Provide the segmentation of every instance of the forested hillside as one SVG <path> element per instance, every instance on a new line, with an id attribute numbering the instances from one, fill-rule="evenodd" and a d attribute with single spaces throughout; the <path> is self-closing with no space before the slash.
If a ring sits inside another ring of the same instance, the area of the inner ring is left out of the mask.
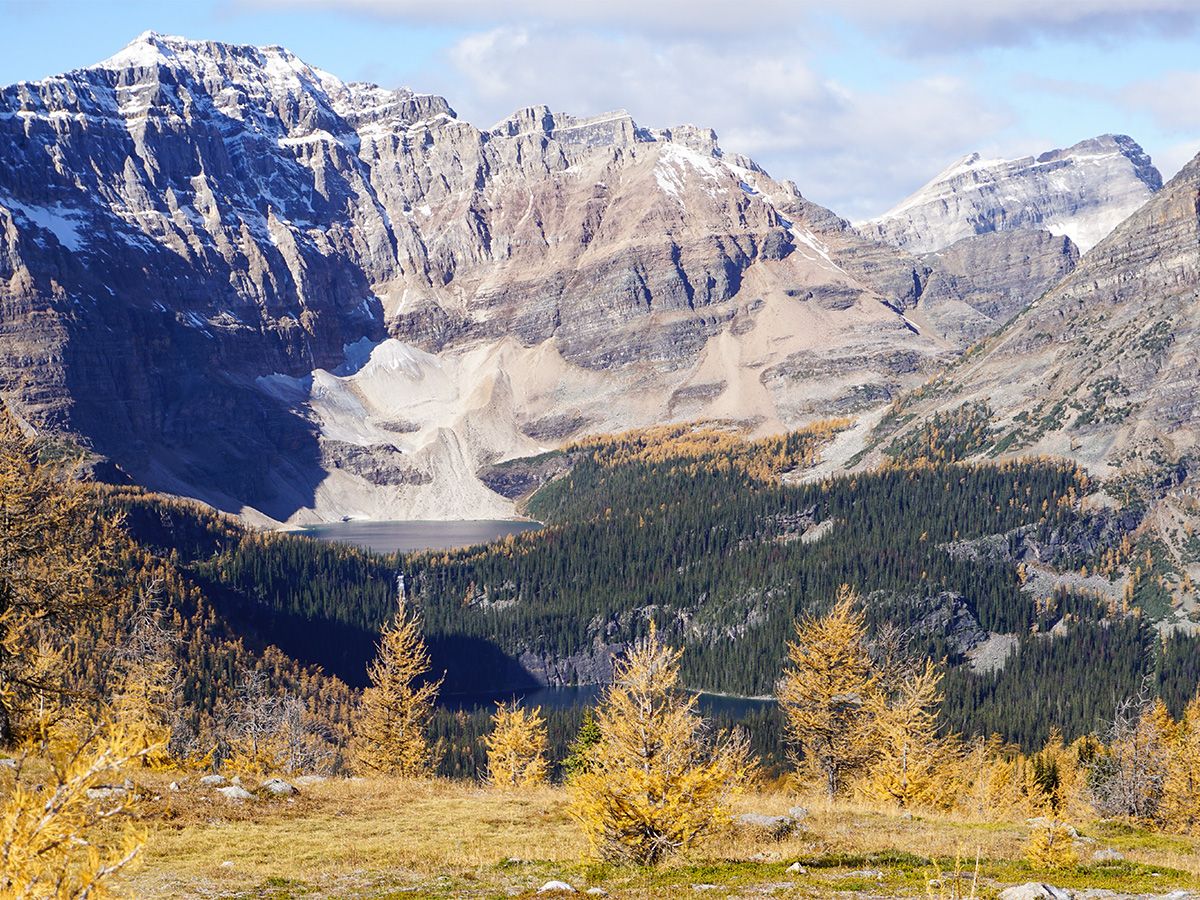
<path id="1" fill-rule="evenodd" d="M 908 809 L 1028 818 L 1036 813 L 1125 816 L 1158 830 L 1189 832 L 1200 822 L 1198 651 L 1191 578 L 1151 535 L 1143 505 L 1121 501 L 1122 484 L 1098 484 L 1077 466 L 1050 459 L 981 464 L 955 461 L 966 429 L 940 421 L 876 472 L 819 478 L 813 468 L 845 423 L 828 422 L 778 438 L 750 442 L 730 430 L 677 426 L 589 440 L 532 465 L 554 474 L 527 501 L 546 527 L 459 551 L 384 557 L 298 535 L 250 531 L 231 518 L 133 488 L 103 488 L 74 477 L 69 447 L 40 447 L 6 418 L 0 422 L 0 533 L 5 553 L 0 716 L 13 757 L 1 783 L 9 847 L 28 847 L 18 878 L 69 870 L 97 879 L 122 868 L 143 841 L 137 828 L 103 831 L 104 815 L 130 816 L 161 801 L 168 822 L 179 786 L 147 788 L 167 772 L 183 780 L 213 773 L 230 803 L 295 794 L 278 776 L 357 774 L 386 782 L 438 774 L 507 790 L 539 789 L 546 779 L 565 784 L 572 816 L 612 854 L 658 863 L 661 846 L 608 841 L 623 828 L 630 739 L 652 725 L 667 745 L 688 749 L 664 755 L 677 848 L 725 826 L 725 801 L 767 774 L 838 799 L 854 796 Z M 103 856 L 43 854 L 37 815 L 47 793 L 77 798 L 56 817 L 79 834 L 100 834 Z M 546 710 L 490 701 L 546 684 L 609 684 Z M 1070 864 L 1075 848 L 1043 855 L 1062 837 L 1053 823 L 1033 833 L 1027 856 L 1037 866 Z M 779 702 L 699 701 L 681 689 L 774 695 Z M 24 761 L 51 765 L 49 783 Z"/>
<path id="2" fill-rule="evenodd" d="M 379 626 L 394 610 L 397 574 L 424 615 L 436 673 L 446 672 L 446 693 L 486 694 L 550 684 L 604 682 L 614 654 L 645 633 L 651 620 L 684 650 L 683 681 L 689 688 L 745 695 L 772 693 L 796 616 L 825 609 L 841 583 L 852 584 L 864 595 L 870 627 L 914 653 L 946 658 L 945 723 L 966 733 L 996 733 L 1030 747 L 1041 745 L 1055 724 L 1071 737 L 1092 731 L 1151 674 L 1176 714 L 1194 690 L 1199 672 L 1195 639 L 1182 632 L 1163 641 L 1142 606 L 1168 609 L 1191 586 L 1154 575 L 1153 548 L 1140 537 L 1138 512 L 1088 502 L 1099 486 L 1073 464 L 1044 459 L 992 464 L 959 464 L 944 448 L 957 432 L 948 428 L 877 472 L 804 482 L 797 478 L 842 423 L 829 423 L 780 439 L 750 443 L 726 432 L 668 428 L 591 441 L 564 451 L 565 474 L 536 491 L 528 507 L 547 527 L 467 550 L 387 558 L 294 535 L 252 533 L 184 506 L 133 494 L 114 495 L 141 541 L 173 555 L 221 616 L 257 644 L 272 642 L 293 658 L 362 685 Z M 992 635 L 1011 635 L 1012 652 L 976 669 L 972 663 Z"/>

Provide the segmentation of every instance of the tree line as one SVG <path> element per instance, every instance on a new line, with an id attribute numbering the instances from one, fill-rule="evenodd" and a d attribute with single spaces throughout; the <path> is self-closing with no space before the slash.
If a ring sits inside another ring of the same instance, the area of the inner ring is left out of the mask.
<path id="1" fill-rule="evenodd" d="M 600 854 L 654 861 L 708 834 L 763 762 L 761 750 L 833 794 L 861 792 L 902 806 L 1069 810 L 1086 803 L 1168 828 L 1192 828 L 1196 817 L 1187 794 L 1196 722 L 1194 640 L 1181 635 L 1160 641 L 1139 610 L 1079 591 L 1032 597 L 1020 554 L 1035 541 L 1046 564 L 1105 552 L 1074 538 L 1098 531 L 1083 503 L 1088 477 L 1074 466 L 1045 459 L 994 465 L 927 463 L 805 483 L 793 483 L 779 467 L 811 459 L 833 428 L 818 428 L 729 454 L 727 436 L 626 435 L 573 448 L 570 472 L 533 498 L 547 529 L 464 551 L 386 558 L 301 537 L 250 533 L 231 519 L 134 489 L 100 489 L 39 458 L 38 446 L 11 419 L 0 417 L 0 734 L 17 764 L 2 769 L 5 808 L 0 843 L 10 884 L 27 885 L 70 871 L 75 896 L 92 895 L 137 852 L 138 830 L 109 827 L 135 802 L 98 803 L 96 788 L 133 767 L 217 768 L 236 773 L 356 771 L 406 777 L 447 765 L 511 788 L 560 775 L 572 790 L 572 809 Z M 478 717 L 438 714 L 435 696 L 455 683 L 520 671 L 520 654 L 578 654 L 598 637 L 617 661 L 601 704 L 575 727 L 557 715 L 506 704 L 479 726 Z M 983 629 L 1020 633 L 1015 655 L 994 672 L 970 671 L 929 600 L 950 595 Z M 706 723 L 683 686 L 778 692 L 780 717 L 753 734 Z M 631 780 L 623 761 L 632 752 L 663 756 L 666 769 Z M 615 815 L 641 803 L 649 810 L 632 830 Z M 395 575 L 401 570 L 412 590 L 397 613 Z M 639 746 L 620 724 L 639 721 Z M 98 842 L 81 845 L 71 837 L 95 831 Z M 477 738 L 454 728 L 474 722 Z M 329 674 L 342 666 L 353 685 Z"/>

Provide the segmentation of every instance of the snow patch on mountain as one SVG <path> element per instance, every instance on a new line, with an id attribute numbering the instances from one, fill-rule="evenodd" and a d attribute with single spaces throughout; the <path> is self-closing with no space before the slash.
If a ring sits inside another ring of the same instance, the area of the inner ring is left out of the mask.
<path id="1" fill-rule="evenodd" d="M 38 206 L 21 203 L 10 198 L 0 197 L 0 207 L 6 207 L 19 213 L 42 230 L 52 233 L 61 245 L 72 252 L 81 251 L 86 239 L 80 232 L 82 216 L 77 212 L 57 204 L 45 206 Z"/>
<path id="2" fill-rule="evenodd" d="M 1133 139 L 1123 135 L 1103 135 L 1063 149 L 1015 159 L 986 159 L 975 153 L 962 157 L 884 215 L 857 225 L 861 232 L 917 254 L 934 252 L 972 235 L 1020 229 L 1040 229 L 1067 236 L 1085 253 L 1161 188 L 1162 178 L 1148 156 Z"/>

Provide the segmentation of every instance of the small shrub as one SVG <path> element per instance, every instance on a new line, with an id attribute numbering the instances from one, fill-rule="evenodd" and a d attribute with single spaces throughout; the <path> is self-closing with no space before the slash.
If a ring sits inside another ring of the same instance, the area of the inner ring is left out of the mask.
<path id="1" fill-rule="evenodd" d="M 1071 828 L 1062 822 L 1050 821 L 1035 827 L 1026 846 L 1025 857 L 1031 866 L 1040 870 L 1048 869 L 1053 870 L 1072 868 L 1078 865 L 1079 859 L 1074 843 L 1075 834 Z"/>

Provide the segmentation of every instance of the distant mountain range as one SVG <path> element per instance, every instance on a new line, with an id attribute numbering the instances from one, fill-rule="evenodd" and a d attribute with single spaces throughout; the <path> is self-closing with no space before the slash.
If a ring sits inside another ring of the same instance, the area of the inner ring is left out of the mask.
<path id="1" fill-rule="evenodd" d="M 1162 178 L 1148 156 L 1132 138 L 1122 135 L 1103 135 L 1066 148 L 1014 159 L 984 159 L 976 152 L 963 157 L 885 214 L 860 225 L 862 232 L 918 254 L 939 251 L 969 236 L 1022 229 L 1041 229 L 1070 238 L 1083 253 L 1091 249 L 1162 186 Z"/>
<path id="2" fill-rule="evenodd" d="M 1150 303 L 1137 284 L 1183 298 L 1194 284 L 1196 242 L 1183 226 L 1158 232 L 1139 258 L 1131 226 L 1176 197 L 1179 180 L 1082 259 L 1084 250 L 1153 196 L 1162 179 L 1130 138 L 1106 136 L 1034 158 L 989 164 L 969 156 L 883 218 L 854 227 L 747 159 L 721 150 L 712 131 L 694 126 L 647 129 L 621 111 L 582 120 L 533 106 L 484 131 L 460 120 L 442 97 L 341 81 L 278 47 L 255 48 L 147 34 L 99 65 L 0 91 L 0 392 L 25 422 L 88 447 L 98 474 L 198 498 L 256 521 L 307 522 L 340 518 L 477 518 L 510 515 L 515 506 L 479 480 L 481 469 L 591 434 L 668 421 L 720 420 L 764 434 L 832 415 L 877 415 L 1062 282 L 1003 334 L 1016 334 L 1060 308 L 1037 352 L 1114 325 L 1078 319 L 1105 307 L 1090 294 L 1110 290 L 1125 302 Z M 1184 358 L 1160 361 L 1183 378 Z"/>

